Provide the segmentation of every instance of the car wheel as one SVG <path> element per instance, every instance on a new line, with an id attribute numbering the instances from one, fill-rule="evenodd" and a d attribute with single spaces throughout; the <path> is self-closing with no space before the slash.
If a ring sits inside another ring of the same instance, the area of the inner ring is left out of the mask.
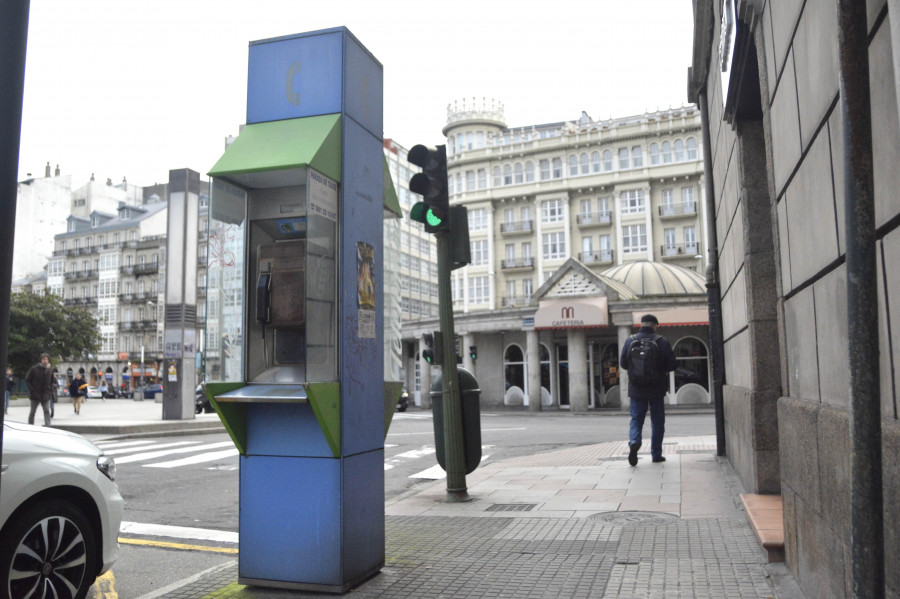
<path id="1" fill-rule="evenodd" d="M 51 500 L 33 506 L 14 519 L 0 542 L 0 597 L 7 599 L 33 598 L 38 599 L 83 599 L 96 578 L 97 568 L 97 550 L 94 531 L 85 515 L 75 505 L 59 500 Z"/>

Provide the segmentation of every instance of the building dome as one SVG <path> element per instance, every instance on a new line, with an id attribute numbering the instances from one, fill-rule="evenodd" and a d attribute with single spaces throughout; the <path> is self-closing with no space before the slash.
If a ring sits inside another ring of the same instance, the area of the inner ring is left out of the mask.
<path id="1" fill-rule="evenodd" d="M 656 296 L 693 295 L 706 294 L 705 278 L 693 271 L 683 267 L 663 263 L 646 261 L 636 261 L 617 266 L 604 271 L 602 275 L 625 284 L 641 297 Z"/>

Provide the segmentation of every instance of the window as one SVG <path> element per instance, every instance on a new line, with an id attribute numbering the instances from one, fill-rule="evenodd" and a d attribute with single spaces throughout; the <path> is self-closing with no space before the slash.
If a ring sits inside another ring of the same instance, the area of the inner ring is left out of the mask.
<path id="1" fill-rule="evenodd" d="M 466 191 L 471 191 L 475 190 L 476 186 L 476 178 L 475 171 L 470 170 L 465 172 L 466 184 Z"/>
<path id="2" fill-rule="evenodd" d="M 676 253 L 676 233 L 675 228 L 665 228 L 664 231 L 665 255 L 671 255 Z"/>
<path id="3" fill-rule="evenodd" d="M 588 154 L 586 153 L 582 153 L 579 158 L 580 160 L 580 174 L 584 175 L 589 173 L 590 169 Z"/>
<path id="4" fill-rule="evenodd" d="M 599 173 L 601 170 L 600 154 L 597 150 L 591 153 L 591 167 L 593 173 Z"/>
<path id="5" fill-rule="evenodd" d="M 552 162 L 553 162 L 553 179 L 562 178 L 563 175 L 562 160 L 559 158 L 554 158 Z"/>
<path id="6" fill-rule="evenodd" d="M 455 192 L 454 182 L 454 178 L 451 174 L 449 177 L 448 175 L 447 186 L 447 190 L 448 194 L 453 195 Z"/>
<path id="7" fill-rule="evenodd" d="M 515 163 L 514 168 L 514 184 L 522 184 L 524 180 L 524 176 L 522 163 Z"/>
<path id="8" fill-rule="evenodd" d="M 640 224 L 638 225 L 627 225 L 623 226 L 623 245 L 622 249 L 623 253 L 632 253 L 647 252 L 646 224 Z"/>
<path id="9" fill-rule="evenodd" d="M 573 154 L 569 156 L 569 176 L 578 176 L 578 167 L 577 156 Z"/>
<path id="10" fill-rule="evenodd" d="M 535 172 L 534 163 L 530 161 L 525 162 L 525 180 L 527 183 L 534 182 L 535 178 Z"/>
<path id="11" fill-rule="evenodd" d="M 632 149 L 632 166 L 635 168 L 639 168 L 643 166 L 643 162 L 642 149 L 640 146 L 633 146 Z"/>
<path id="12" fill-rule="evenodd" d="M 469 231 L 479 231 L 487 229 L 487 211 L 483 208 L 478 209 L 473 209 L 468 212 Z"/>
<path id="13" fill-rule="evenodd" d="M 580 211 L 583 222 L 590 222 L 591 210 L 591 199 L 583 199 L 580 203 Z"/>
<path id="14" fill-rule="evenodd" d="M 473 132 L 467 132 L 466 135 L 466 148 L 467 150 L 471 150 L 473 149 L 474 141 L 474 136 Z"/>
<path id="15" fill-rule="evenodd" d="M 558 199 L 554 200 L 547 200 L 542 202 L 542 222 L 546 223 L 557 222 L 561 222 L 563 219 L 563 209 L 562 200 Z"/>
<path id="16" fill-rule="evenodd" d="M 505 244 L 505 252 L 506 260 L 511 261 L 515 260 L 515 244 Z"/>
<path id="17" fill-rule="evenodd" d="M 493 187 L 497 187 L 501 186 L 502 182 L 501 170 L 499 166 L 494 166 L 492 170 L 492 183 Z"/>
<path id="18" fill-rule="evenodd" d="M 603 157 L 603 171 L 606 172 L 612 171 L 613 167 L 612 162 L 612 154 L 610 150 L 604 150 L 602 155 Z"/>
<path id="19" fill-rule="evenodd" d="M 697 143 L 695 138 L 692 137 L 687 139 L 686 143 L 687 151 L 687 160 L 698 160 L 698 152 Z"/>
<path id="20" fill-rule="evenodd" d="M 627 148 L 620 148 L 618 151 L 618 162 L 620 170 L 629 169 L 629 152 Z"/>
<path id="21" fill-rule="evenodd" d="M 609 208 L 610 201 L 610 197 L 602 197 L 598 199 L 598 212 L 601 220 L 609 220 L 610 214 L 610 206 Z"/>
<path id="22" fill-rule="evenodd" d="M 686 226 L 683 230 L 685 249 L 685 253 L 697 255 L 699 249 L 696 237 L 696 231 L 694 226 Z"/>
<path id="23" fill-rule="evenodd" d="M 478 131 L 480 132 L 476 132 L 476 136 L 475 149 L 479 149 L 484 147 L 484 132 L 482 131 Z"/>
<path id="24" fill-rule="evenodd" d="M 512 208 L 505 208 L 504 211 L 504 224 L 510 225 L 515 222 L 514 209 Z"/>
<path id="25" fill-rule="evenodd" d="M 532 242 L 522 242 L 522 257 L 527 260 L 533 257 L 532 250 Z"/>
<path id="26" fill-rule="evenodd" d="M 582 251 L 586 256 L 593 253 L 593 238 L 589 236 L 585 237 L 582 237 Z"/>
<path id="27" fill-rule="evenodd" d="M 478 169 L 477 174 L 477 189 L 481 190 L 487 188 L 487 183 L 486 181 L 487 177 L 487 173 L 486 169 Z"/>
<path id="28" fill-rule="evenodd" d="M 524 223 L 528 223 L 530 226 L 531 218 L 531 206 L 523 206 L 520 210 L 521 220 Z"/>
<path id="29" fill-rule="evenodd" d="M 664 189 L 662 192 L 661 216 L 670 216 L 674 214 L 673 191 L 670 189 Z"/>
<path id="30" fill-rule="evenodd" d="M 543 243 L 543 255 L 544 259 L 549 259 L 566 258 L 566 253 L 565 234 L 562 232 L 556 232 L 554 233 L 546 233 L 542 235 Z"/>
<path id="31" fill-rule="evenodd" d="M 503 166 L 503 185 L 511 185 L 513 181 L 512 176 L 512 167 L 508 164 Z"/>
<path id="32" fill-rule="evenodd" d="M 671 147 L 670 142 L 666 141 L 662 145 L 662 161 L 664 164 L 668 164 L 672 162 Z"/>
<path id="33" fill-rule="evenodd" d="M 642 190 L 628 190 L 621 193 L 621 207 L 622 213 L 627 214 L 641 213 L 645 211 L 644 195 Z"/>
<path id="34" fill-rule="evenodd" d="M 489 255 L 488 240 L 475 240 L 470 242 L 471 258 L 471 263 L 473 266 L 484 265 L 488 264 Z"/>
<path id="35" fill-rule="evenodd" d="M 489 279 L 486 275 L 479 277 L 473 277 L 469 278 L 469 302 L 473 304 L 486 303 L 489 301 L 489 292 L 488 283 Z"/>
<path id="36" fill-rule="evenodd" d="M 696 210 L 694 199 L 693 188 L 691 187 L 683 187 L 681 190 L 681 194 L 683 206 L 684 213 L 687 214 L 694 213 Z"/>
<path id="37" fill-rule="evenodd" d="M 523 285 L 523 294 L 527 302 L 530 299 L 533 293 L 533 281 L 530 279 L 526 279 L 522 281 Z"/>

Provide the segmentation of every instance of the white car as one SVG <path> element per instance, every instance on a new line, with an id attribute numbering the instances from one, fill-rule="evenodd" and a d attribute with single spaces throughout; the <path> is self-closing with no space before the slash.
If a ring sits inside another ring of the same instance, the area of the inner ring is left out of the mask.
<path id="1" fill-rule="evenodd" d="M 86 398 L 102 398 L 102 395 L 97 386 L 92 385 L 87 387 L 86 394 Z"/>
<path id="2" fill-rule="evenodd" d="M 61 430 L 6 421 L 3 428 L 2 447 L 2 475 L 0 479 L 0 599 L 49 598 L 83 599 L 97 577 L 111 568 L 119 553 L 117 538 L 125 504 L 117 488 L 115 462 L 87 439 L 79 435 Z"/>

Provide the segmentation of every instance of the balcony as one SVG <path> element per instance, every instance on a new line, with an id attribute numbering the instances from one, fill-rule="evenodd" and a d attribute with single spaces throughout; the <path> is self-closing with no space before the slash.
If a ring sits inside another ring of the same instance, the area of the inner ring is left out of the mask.
<path id="1" fill-rule="evenodd" d="M 700 244 L 697 242 L 677 245 L 664 245 L 660 247 L 660 257 L 664 259 L 689 258 L 693 259 L 700 253 Z"/>
<path id="2" fill-rule="evenodd" d="M 501 223 L 500 228 L 501 233 L 510 235 L 517 234 L 529 234 L 533 232 L 534 228 L 532 220 L 526 220 L 522 221 Z"/>
<path id="3" fill-rule="evenodd" d="M 501 265 L 502 270 L 530 270 L 534 268 L 534 261 L 533 257 L 520 257 L 518 258 L 507 258 L 502 260 Z"/>
<path id="4" fill-rule="evenodd" d="M 611 265 L 614 261 L 614 250 L 601 250 L 597 251 L 582 252 L 578 254 L 578 260 L 587 265 Z"/>
<path id="5" fill-rule="evenodd" d="M 97 297 L 81 297 L 79 298 L 68 298 L 63 300 L 64 305 L 69 306 L 80 306 L 97 305 Z"/>
<path id="6" fill-rule="evenodd" d="M 148 262 L 150 263 L 138 264 L 134 266 L 134 275 L 139 276 L 151 274 L 155 274 L 158 272 L 159 268 L 158 262 Z"/>
<path id="7" fill-rule="evenodd" d="M 123 265 L 125 266 L 120 266 L 119 269 L 120 273 L 126 275 L 130 275 L 134 274 L 134 265 Z"/>
<path id="8" fill-rule="evenodd" d="M 79 270 L 77 271 L 72 271 L 64 273 L 64 280 L 78 280 L 95 278 L 99 275 L 97 270 Z"/>
<path id="9" fill-rule="evenodd" d="M 521 307 L 527 306 L 531 299 L 531 296 L 506 296 L 501 299 L 501 303 L 502 307 L 512 308 Z"/>
<path id="10" fill-rule="evenodd" d="M 658 208 L 660 218 L 666 219 L 683 217 L 696 216 L 697 214 L 697 202 L 679 202 L 681 203 L 667 204 L 660 205 Z"/>
<path id="11" fill-rule="evenodd" d="M 604 212 L 587 213 L 577 214 L 576 221 L 578 225 L 583 228 L 610 225 L 612 222 L 613 211 L 602 211 Z"/>

